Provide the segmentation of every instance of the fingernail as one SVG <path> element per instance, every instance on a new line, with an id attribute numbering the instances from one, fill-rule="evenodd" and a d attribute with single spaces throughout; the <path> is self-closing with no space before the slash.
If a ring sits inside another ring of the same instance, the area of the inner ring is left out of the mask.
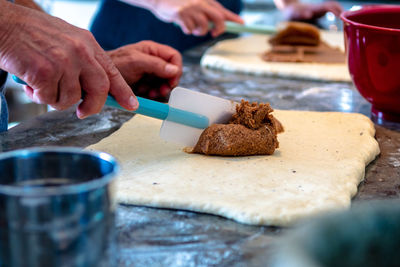
<path id="1" fill-rule="evenodd" d="M 77 109 L 76 114 L 79 119 L 84 119 L 88 117 L 88 115 L 84 115 L 78 110 Z"/>
<path id="2" fill-rule="evenodd" d="M 179 70 L 179 68 L 175 65 L 171 64 L 167 64 L 165 67 L 165 72 L 169 74 L 176 74 Z"/>
<path id="3" fill-rule="evenodd" d="M 136 98 L 137 97 L 131 96 L 129 99 L 129 105 L 132 109 L 136 110 L 138 108 L 139 104 Z"/>

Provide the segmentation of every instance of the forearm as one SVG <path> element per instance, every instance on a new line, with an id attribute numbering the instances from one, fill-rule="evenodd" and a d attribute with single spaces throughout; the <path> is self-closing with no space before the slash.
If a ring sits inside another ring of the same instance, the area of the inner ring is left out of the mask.
<path id="1" fill-rule="evenodd" d="M 274 0 L 274 2 L 277 8 L 281 10 L 282 9 L 286 8 L 287 6 L 291 4 L 297 3 L 300 1 L 298 0 Z"/>

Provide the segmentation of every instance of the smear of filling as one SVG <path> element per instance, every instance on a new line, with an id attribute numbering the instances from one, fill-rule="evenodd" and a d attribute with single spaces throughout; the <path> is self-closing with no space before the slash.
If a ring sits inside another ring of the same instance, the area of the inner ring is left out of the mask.
<path id="1" fill-rule="evenodd" d="M 203 131 L 195 147 L 193 148 L 192 153 L 198 153 L 208 155 L 233 156 L 266 155 L 270 155 L 274 153 L 275 149 L 279 147 L 279 143 L 276 135 L 284 130 L 282 125 L 271 113 L 273 110 L 268 103 L 252 103 L 242 100 L 240 104 L 236 106 L 236 112 L 231 119 L 228 124 L 214 124 Z"/>
<path id="2" fill-rule="evenodd" d="M 320 33 L 318 28 L 310 24 L 299 22 L 289 22 L 273 36 L 269 40 L 271 47 L 271 49 L 262 55 L 262 59 L 266 61 L 277 62 L 305 62 L 309 63 L 313 62 L 324 63 L 345 63 L 345 54 L 338 48 L 332 47 L 325 42 L 321 40 Z"/>

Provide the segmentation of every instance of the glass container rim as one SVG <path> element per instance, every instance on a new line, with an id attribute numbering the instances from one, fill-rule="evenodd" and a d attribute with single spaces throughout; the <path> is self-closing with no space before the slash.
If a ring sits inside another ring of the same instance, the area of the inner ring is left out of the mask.
<path id="1" fill-rule="evenodd" d="M 113 167 L 111 172 L 100 177 L 92 180 L 76 183 L 51 187 L 25 187 L 0 184 L 0 195 L 27 197 L 41 197 L 58 195 L 77 194 L 90 191 L 104 186 L 110 183 L 116 176 L 120 169 L 119 164 L 113 156 L 107 153 L 99 151 L 92 151 L 77 147 L 55 147 L 50 146 L 48 147 L 36 147 L 20 149 L 6 152 L 0 154 L 0 160 L 15 158 L 23 156 L 27 157 L 31 154 L 59 153 L 63 153 L 89 156 L 97 158 L 110 163 Z"/>

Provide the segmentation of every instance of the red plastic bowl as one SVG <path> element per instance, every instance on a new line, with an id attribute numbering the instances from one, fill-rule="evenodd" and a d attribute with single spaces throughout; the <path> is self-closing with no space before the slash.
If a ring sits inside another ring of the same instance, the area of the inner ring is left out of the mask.
<path id="1" fill-rule="evenodd" d="M 346 11 L 342 13 L 341 18 L 344 23 L 344 28 L 345 44 L 349 70 L 353 81 L 356 87 L 364 98 L 372 104 L 372 115 L 375 119 L 400 122 L 400 5 L 367 5 L 356 11 Z"/>

